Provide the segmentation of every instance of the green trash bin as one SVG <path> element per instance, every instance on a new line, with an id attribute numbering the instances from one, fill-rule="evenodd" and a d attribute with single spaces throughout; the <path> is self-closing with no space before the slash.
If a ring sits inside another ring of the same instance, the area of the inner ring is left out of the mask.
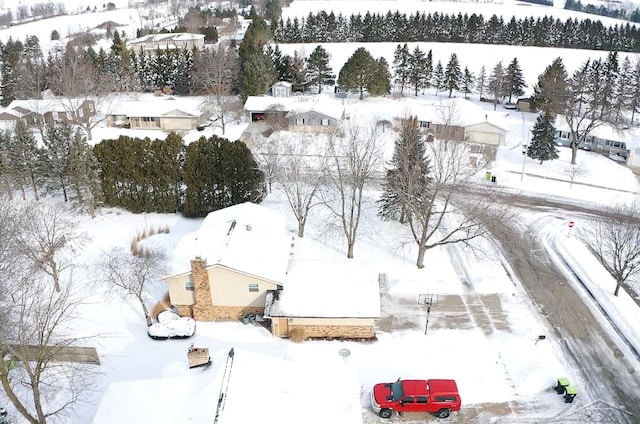
<path id="1" fill-rule="evenodd" d="M 486 174 L 486 179 L 487 181 L 491 181 L 492 174 L 491 171 L 487 171 Z"/>
<path id="2" fill-rule="evenodd" d="M 557 394 L 564 394 L 566 390 L 566 388 L 571 385 L 570 384 L 569 380 L 566 378 L 559 378 L 558 377 L 557 382 L 555 389 Z"/>
<path id="3" fill-rule="evenodd" d="M 565 403 L 572 403 L 575 397 L 576 395 L 577 397 L 578 392 L 576 388 L 572 386 L 568 386 L 566 389 L 564 397 L 565 399 Z"/>

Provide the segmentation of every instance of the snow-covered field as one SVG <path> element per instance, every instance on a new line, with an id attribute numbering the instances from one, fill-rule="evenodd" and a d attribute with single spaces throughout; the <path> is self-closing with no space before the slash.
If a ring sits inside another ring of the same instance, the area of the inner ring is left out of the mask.
<path id="1" fill-rule="evenodd" d="M 289 409 L 299 418 L 295 421 L 278 420 L 253 404 L 250 398 L 232 399 L 221 423 L 254 422 L 336 422 L 336 417 L 322 417 L 320 409 L 310 409 L 309 399 L 293 396 L 291 387 L 301 389 L 313 377 L 323 392 L 360 397 L 359 411 L 364 422 L 379 422 L 369 407 L 368 392 L 374 383 L 402 378 L 456 378 L 465 408 L 482 408 L 486 404 L 524 403 L 534 405 L 516 417 L 541 421 L 564 410 L 565 406 L 549 389 L 557 377 L 564 376 L 580 384 L 577 371 L 568 367 L 557 342 L 549 338 L 538 342 L 538 336 L 550 332 L 522 289 L 510 279 L 497 258 L 501 253 L 487 243 L 488 254 L 480 259 L 461 249 L 459 261 L 453 261 L 446 249 L 434 249 L 427 253 L 425 270 L 416 270 L 412 252 L 399 244 L 405 239 L 402 227 L 379 221 L 373 207 L 365 211 L 363 231 L 351 262 L 344 257 L 340 239 L 325 236 L 321 222 L 310 220 L 306 236 L 337 266 L 369 271 L 372 279 L 385 272 L 390 282 L 389 296 L 412 300 L 412 308 L 395 310 L 420 327 L 425 322 L 426 310 L 416 308 L 418 295 L 427 293 L 448 296 L 487 295 L 499 299 L 504 311 L 504 327 L 487 334 L 478 326 L 447 327 L 448 317 L 433 308 L 428 335 L 417 329 L 380 330 L 377 341 L 370 343 L 315 341 L 298 344 L 275 338 L 263 327 L 238 323 L 199 323 L 193 340 L 151 341 L 137 304 L 105 297 L 101 290 L 92 290 L 92 302 L 83 309 L 82 331 L 103 335 L 93 341 L 101 357 L 101 375 L 91 404 L 82 408 L 67 422 L 74 423 L 95 423 L 141 423 L 212 422 L 227 352 L 232 347 L 238 351 L 238 366 L 233 370 L 237 388 L 247 387 L 249 394 L 266 396 L 275 411 Z M 590 173 L 577 180 L 617 190 L 600 189 L 541 178 L 547 176 L 562 178 L 562 167 L 569 163 L 569 149 L 560 148 L 560 159 L 540 165 L 525 159 L 526 176 L 519 175 L 524 165 L 520 147 L 536 115 L 492 108 L 475 100 L 492 118 L 499 119 L 510 130 L 492 168 L 499 185 L 540 195 L 567 197 L 582 202 L 635 201 L 640 185 L 631 171 L 597 154 L 579 151 L 578 158 Z M 136 214 L 107 208 L 96 218 L 78 217 L 82 228 L 92 239 L 77 259 L 91 268 L 102 252 L 115 244 L 126 248 L 137 232 L 152 226 L 170 226 L 170 234 L 154 235 L 144 242 L 164 247 L 170 254 L 182 236 L 196 229 L 202 221 L 166 214 Z M 450 54 L 456 51 L 463 65 L 475 72 L 484 64 L 488 69 L 501 59 L 504 64 L 517 56 L 530 86 L 554 57 L 563 56 L 569 73 L 589 57 L 603 57 L 605 52 L 496 46 L 420 43 L 423 50 L 433 49 L 434 59 L 446 62 Z M 437 10 L 441 11 L 526 16 L 551 13 L 563 19 L 577 13 L 519 3 L 462 3 L 395 1 L 295 1 L 283 11 L 283 16 L 304 16 L 315 10 L 365 11 L 394 10 Z M 57 18 L 0 30 L 0 39 L 22 38 L 31 33 L 46 41 L 52 31 L 91 27 L 110 19 L 135 29 L 137 14 L 134 8 L 115 11 Z M 565 237 L 565 222 L 549 228 L 568 260 L 584 268 L 586 275 L 599 275 L 603 270 L 585 255 L 576 238 Z M 615 315 L 634 341 L 640 337 L 631 333 L 639 311 L 631 302 L 612 298 L 610 282 L 599 278 L 591 283 L 606 284 L 601 294 L 610 315 Z M 212 351 L 213 367 L 204 371 L 188 369 L 185 353 L 192 342 Z M 382 114 L 397 107 L 393 99 L 370 99 L 350 106 L 363 112 Z M 327 45 L 335 72 L 359 45 L 351 44 Z M 295 231 L 295 223 L 283 199 L 274 193 L 262 204 L 287 214 L 289 228 Z M 396 43 L 365 44 L 375 56 L 384 55 L 390 63 Z M 190 416 L 168 413 L 169 408 L 196 402 L 200 407 L 190 410 Z M 118 136 L 111 127 L 94 130 L 96 139 Z M 227 138 L 238 138 L 246 124 L 228 128 Z M 209 127 L 203 132 L 188 133 L 185 138 L 190 141 L 218 130 Z M 149 131 L 129 131 L 129 135 L 156 137 L 164 133 Z M 153 296 L 159 299 L 166 289 L 159 283 L 153 287 Z M 459 274 L 460 261 L 471 280 L 469 287 Z M 357 386 L 355 395 L 349 387 L 333 387 L 336 381 Z M 337 353 L 347 347 L 352 354 L 344 361 Z M 282 50 L 290 54 L 301 45 L 282 45 Z M 285 375 L 289 385 L 274 381 Z M 490 415 L 481 420 L 468 422 L 490 422 Z M 353 414 L 352 403 L 343 406 Z M 304 47 L 308 54 L 315 46 Z M 9 403 L 0 397 L 0 405 Z M 456 422 L 465 422 L 463 414 Z M 106 392 L 105 404 L 99 405 Z"/>

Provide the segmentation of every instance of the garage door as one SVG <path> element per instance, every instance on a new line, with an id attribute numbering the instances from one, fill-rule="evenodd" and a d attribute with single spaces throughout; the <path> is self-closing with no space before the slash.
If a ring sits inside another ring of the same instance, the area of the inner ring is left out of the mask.
<path id="1" fill-rule="evenodd" d="M 500 134 L 478 131 L 470 131 L 469 134 L 473 141 L 477 143 L 493 145 L 499 145 L 501 140 L 500 139 Z"/>

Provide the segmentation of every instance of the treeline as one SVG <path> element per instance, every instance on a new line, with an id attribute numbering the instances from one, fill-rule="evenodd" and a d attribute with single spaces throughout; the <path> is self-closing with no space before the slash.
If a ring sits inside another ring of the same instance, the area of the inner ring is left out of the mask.
<path id="1" fill-rule="evenodd" d="M 14 130 L 0 131 L 0 188 L 10 197 L 19 192 L 23 199 L 30 197 L 38 200 L 45 194 L 58 195 L 92 213 L 101 205 L 121 207 L 136 213 L 145 212 L 171 213 L 180 212 L 189 217 L 202 217 L 212 211 L 247 201 L 258 202 L 262 200 L 265 188 L 263 175 L 246 145 L 238 140 L 234 142 L 214 136 L 200 139 L 186 146 L 179 134 L 172 133 L 165 140 L 122 136 L 117 139 L 104 140 L 92 148 L 80 130 L 64 125 L 49 126 L 42 130 L 42 144 L 38 144 L 32 130 L 19 120 Z"/>
<path id="2" fill-rule="evenodd" d="M 281 43 L 346 42 L 445 42 L 512 45 L 636 52 L 640 52 L 640 32 L 636 26 L 628 24 L 605 27 L 600 21 L 569 19 L 563 21 L 548 16 L 535 18 L 531 17 L 520 19 L 513 17 L 508 21 L 493 14 L 487 21 L 481 14 L 464 14 L 450 15 L 436 12 L 430 13 L 402 14 L 398 12 L 384 14 L 359 14 L 347 16 L 322 11 L 315 14 L 310 13 L 306 19 L 290 18 L 278 25 L 274 31 L 275 41 Z"/>
<path id="3" fill-rule="evenodd" d="M 181 212 L 188 217 L 202 217 L 212 211 L 247 201 L 260 202 L 264 194 L 264 180 L 251 153 L 244 143 L 213 136 L 200 139 L 185 146 L 180 136 L 174 133 L 169 135 L 166 140 L 150 140 L 121 136 L 117 139 L 104 140 L 93 148 L 101 171 L 100 178 L 105 203 L 112 206 L 119 206 L 134 212 Z"/>
<path id="4" fill-rule="evenodd" d="M 609 17 L 619 19 L 626 19 L 636 23 L 640 22 L 640 9 L 636 8 L 630 13 L 624 8 L 613 8 L 602 5 L 597 6 L 589 3 L 583 5 L 580 0 L 567 0 L 563 9 L 578 11 L 590 14 Z"/>

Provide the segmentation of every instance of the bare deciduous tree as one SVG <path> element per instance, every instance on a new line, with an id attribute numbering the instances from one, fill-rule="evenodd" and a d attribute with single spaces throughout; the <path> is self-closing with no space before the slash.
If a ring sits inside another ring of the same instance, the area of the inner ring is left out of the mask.
<path id="1" fill-rule="evenodd" d="M 418 245 L 417 268 L 424 268 L 424 258 L 426 251 L 437 246 L 455 243 L 468 243 L 473 239 L 483 236 L 495 225 L 502 225 L 509 217 L 509 208 L 495 202 L 496 188 L 482 188 L 480 194 L 470 190 L 486 163 L 477 157 L 470 158 L 470 147 L 468 142 L 442 139 L 426 144 L 426 165 L 407 167 L 403 175 L 399 175 L 388 189 L 395 189 L 395 195 L 406 210 L 407 219 L 413 241 Z M 399 157 L 398 162 L 413 162 L 413 158 Z M 417 126 L 416 120 L 407 120 L 405 124 Z M 423 149 L 407 149 L 403 151 L 409 154 Z M 452 121 L 446 120 L 442 125 L 453 126 Z M 418 175 L 426 169 L 426 175 Z"/>
<path id="2" fill-rule="evenodd" d="M 637 275 L 640 270 L 640 206 L 636 204 L 628 205 L 622 203 L 604 207 L 599 215 L 591 220 L 584 231 L 583 239 L 587 245 L 595 254 L 603 265 L 616 281 L 614 295 L 618 296 L 620 288 L 626 283 Z"/>
<path id="3" fill-rule="evenodd" d="M 77 232 L 77 224 L 63 208 L 54 204 L 33 202 L 28 202 L 17 207 L 21 215 L 21 231 L 14 234 L 12 241 L 19 252 L 22 256 L 29 259 L 33 268 L 43 272 L 51 277 L 56 291 L 61 292 L 61 274 L 73 267 L 72 256 L 82 246 L 85 239 L 83 235 Z"/>
<path id="4" fill-rule="evenodd" d="M 147 306 L 149 285 L 160 280 L 166 273 L 167 257 L 163 250 L 146 250 L 139 255 L 134 255 L 121 248 L 117 247 L 105 253 L 101 262 L 100 268 L 104 276 L 104 282 L 108 289 L 116 292 L 125 297 L 132 296 L 139 302 L 148 326 L 153 323 L 151 315 Z"/>
<path id="5" fill-rule="evenodd" d="M 237 55 L 233 49 L 221 42 L 218 47 L 201 55 L 194 65 L 192 76 L 199 90 L 203 91 L 207 96 L 203 103 L 203 109 L 213 117 L 214 124 L 219 127 L 224 135 L 227 123 L 231 120 L 234 111 L 243 108 L 238 98 L 232 94 L 234 83 L 239 67 Z"/>
<path id="6" fill-rule="evenodd" d="M 4 275 L 0 282 L 0 353 L 8 355 L 9 361 L 0 361 L 0 383 L 5 394 L 16 410 L 28 423 L 41 424 L 57 420 L 68 414 L 73 407 L 87 398 L 94 375 L 89 366 L 60 361 L 57 356 L 61 349 L 78 344 L 84 339 L 71 330 L 69 323 L 77 317 L 76 312 L 82 300 L 73 296 L 71 274 L 65 274 L 66 279 L 60 291 L 55 291 L 47 274 L 31 267 L 32 259 L 24 256 L 14 240 L 24 238 L 19 234 L 30 225 L 30 219 L 23 219 L 22 212 L 9 202 L 0 202 L 0 269 Z"/>
<path id="7" fill-rule="evenodd" d="M 254 139 L 254 146 L 252 150 L 254 153 L 255 159 L 260 169 L 263 173 L 267 183 L 268 191 L 272 192 L 273 185 L 278 179 L 281 166 L 281 162 L 285 153 L 284 149 L 283 142 L 278 134 L 275 134 L 269 137 L 265 137 L 259 136 Z"/>
<path id="8" fill-rule="evenodd" d="M 319 193 L 320 185 L 324 182 L 322 177 L 327 165 L 327 153 L 325 147 L 314 143 L 314 138 L 307 134 L 295 134 L 292 138 L 282 143 L 283 148 L 281 151 L 283 155 L 278 173 L 279 189 L 283 192 L 298 223 L 298 236 L 303 237 L 307 220 L 311 209 L 321 204 Z"/>
<path id="9" fill-rule="evenodd" d="M 370 183 L 382 166 L 382 151 L 381 132 L 376 119 L 371 119 L 369 122 L 353 117 L 338 130 L 330 135 L 328 145 L 328 164 L 327 168 L 328 188 L 323 195 L 323 202 L 338 220 L 347 241 L 347 258 L 353 258 L 364 198 L 364 189 Z"/>
<path id="10" fill-rule="evenodd" d="M 570 184 L 570 188 L 571 188 L 576 178 L 589 175 L 589 170 L 585 166 L 584 161 L 576 164 L 570 164 L 566 166 L 562 169 L 562 173 L 569 178 Z"/>
<path id="11" fill-rule="evenodd" d="M 117 107 L 118 99 L 108 92 L 109 83 L 101 79 L 94 64 L 83 58 L 81 52 L 74 52 L 72 47 L 68 47 L 63 59 L 59 63 L 52 75 L 49 85 L 52 90 L 61 96 L 61 104 L 68 116 L 71 123 L 80 127 L 86 132 L 88 140 L 92 140 L 92 130 L 103 120 L 104 116 L 109 114 Z M 86 103 L 90 105 L 88 113 L 81 106 Z"/>

